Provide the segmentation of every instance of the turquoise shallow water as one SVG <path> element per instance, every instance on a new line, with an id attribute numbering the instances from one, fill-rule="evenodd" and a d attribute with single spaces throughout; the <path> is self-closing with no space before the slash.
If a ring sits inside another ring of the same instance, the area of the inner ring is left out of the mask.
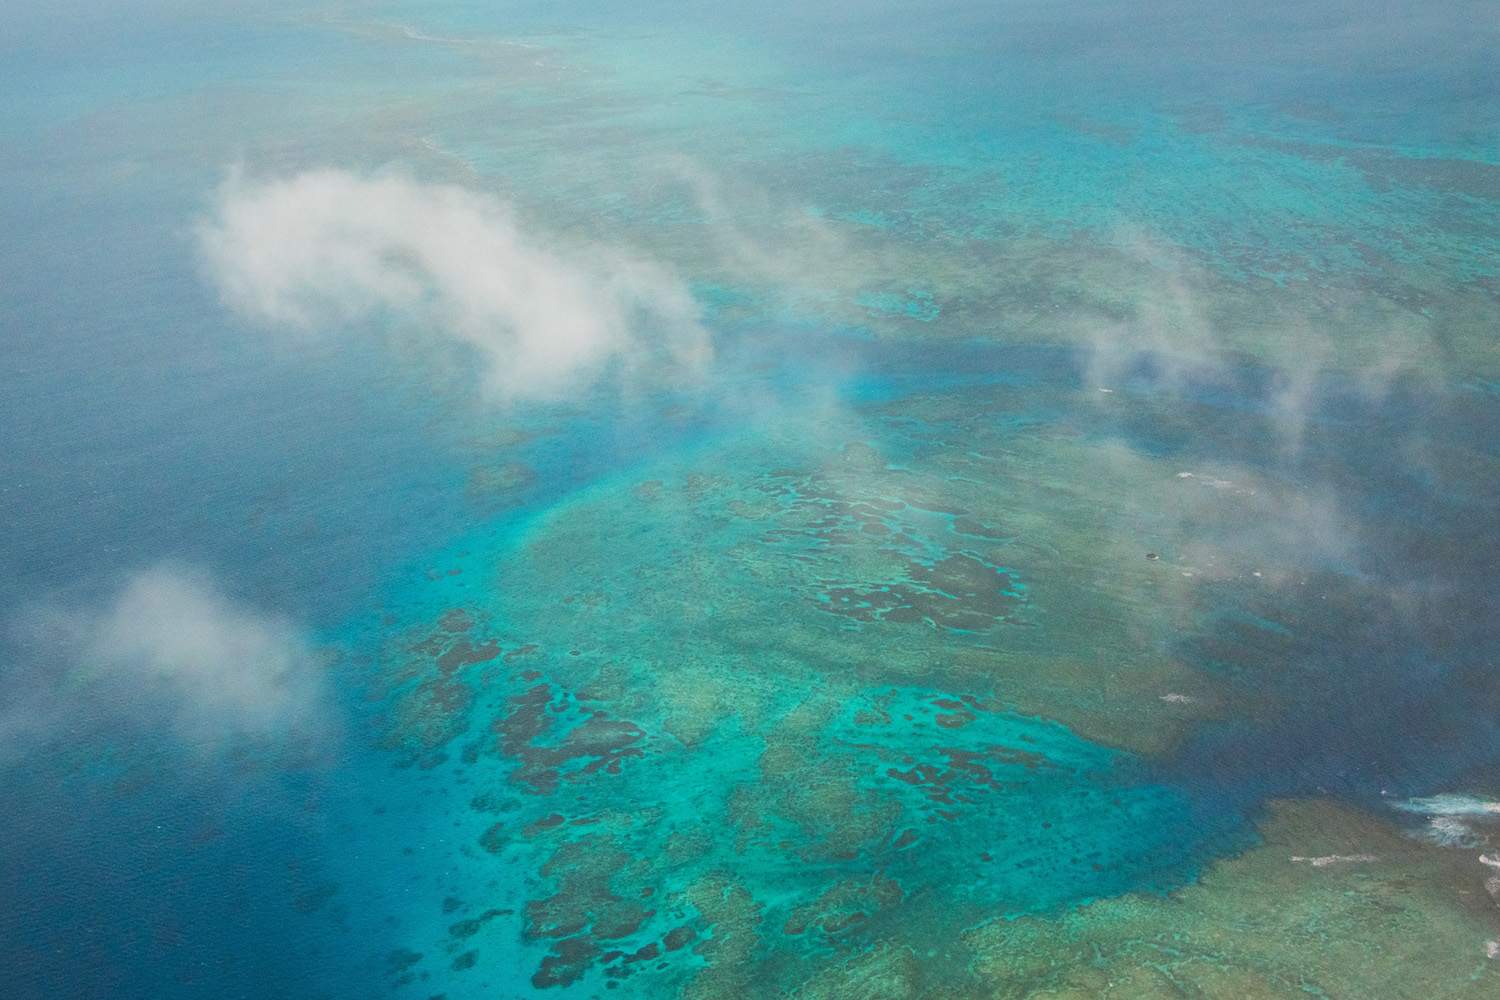
<path id="1" fill-rule="evenodd" d="M 1198 4 L 822 4 L 741 11 L 682 4 L 243 3 L 212 12 L 146 2 L 19 11 L 4 41 L 0 281 L 3 285 L 0 782 L 10 817 L 0 839 L 0 983 L 15 997 L 715 997 L 1490 996 L 1499 932 L 1486 805 L 1499 795 L 1494 574 L 1500 379 L 1494 6 L 1275 5 L 1227 15 Z M 1446 792 L 1481 804 L 1455 820 L 1389 804 Z M 504 380 L 529 348 L 543 376 Z M 279 215 L 272 193 L 320 192 Z"/>

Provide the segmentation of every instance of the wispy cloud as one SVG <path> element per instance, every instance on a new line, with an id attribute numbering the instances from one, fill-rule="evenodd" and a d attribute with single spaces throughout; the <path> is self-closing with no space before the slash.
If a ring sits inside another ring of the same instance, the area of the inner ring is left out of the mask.
<path id="1" fill-rule="evenodd" d="M 293 621 L 253 609 L 231 598 L 204 572 L 161 563 L 133 574 L 105 602 L 71 605 L 56 601 L 32 606 L 10 628 L 21 649 L 24 665 L 7 673 L 0 685 L 0 757 L 15 757 L 108 720 L 170 730 L 190 743 L 213 746 L 232 739 L 305 735 L 326 726 L 321 660 Z"/>
<path id="2" fill-rule="evenodd" d="M 431 185 L 396 176 L 366 177 L 340 170 L 322 170 L 264 182 L 251 182 L 234 173 L 220 190 L 215 214 L 198 228 L 209 275 L 232 308 L 283 328 L 317 332 L 393 317 L 406 333 L 472 347 L 483 359 L 487 387 L 500 398 L 555 398 L 607 371 L 692 367 L 705 359 L 709 348 L 697 305 L 682 282 L 668 269 L 615 248 L 599 247 L 566 256 L 546 248 L 520 228 L 508 207 L 496 198 L 453 185 Z"/>
<path id="3" fill-rule="evenodd" d="M 674 154 L 654 165 L 666 190 L 681 188 L 696 218 L 706 230 L 712 263 L 736 279 L 758 284 L 770 293 L 794 300 L 818 292 L 835 279 L 839 261 L 848 257 L 850 247 L 834 226 L 806 211 L 806 206 L 773 197 L 766 189 L 728 172 L 710 170 L 694 158 Z"/>
<path id="4" fill-rule="evenodd" d="M 1206 268 L 1160 241 L 1123 229 L 1113 237 L 1139 267 L 1141 284 L 1136 290 L 1122 289 L 1121 316 L 1083 315 L 1074 334 L 1088 351 L 1086 376 L 1095 387 L 1113 387 L 1128 381 L 1133 373 L 1149 371 L 1155 388 L 1179 394 L 1214 387 L 1242 396 L 1248 391 L 1241 382 L 1255 370 L 1264 376 L 1250 401 L 1261 410 L 1287 456 L 1298 454 L 1311 425 L 1336 388 L 1346 397 L 1376 405 L 1400 386 L 1420 384 L 1436 391 L 1442 354 L 1427 325 L 1406 312 L 1381 310 L 1367 293 L 1351 293 L 1347 315 L 1331 310 L 1305 291 L 1300 297 L 1249 294 L 1247 287 L 1218 279 Z M 1363 298 L 1368 309 L 1357 313 L 1351 306 Z"/>

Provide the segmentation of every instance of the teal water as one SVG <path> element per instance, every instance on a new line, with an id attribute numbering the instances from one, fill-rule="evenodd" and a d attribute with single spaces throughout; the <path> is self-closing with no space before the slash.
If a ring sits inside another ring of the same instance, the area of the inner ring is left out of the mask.
<path id="1" fill-rule="evenodd" d="M 1499 796 L 1495 612 L 1500 156 L 1496 5 L 1274 4 L 1227 15 L 1204 4 L 775 4 L 752 11 L 684 4 L 236 3 L 211 11 L 146 1 L 17 8 L 0 42 L 0 286 L 4 286 L 0 549 L 5 651 L 0 686 L 0 950 L 7 997 L 973 996 L 1371 995 L 1489 996 L 1500 921 L 1479 855 L 1493 847 L 1484 811 L 1447 828 L 1387 803 L 1442 794 Z M 1265 851 L 1386 863 L 1390 889 L 1306 887 L 1257 870 Z M 1262 951 L 1261 898 L 1307 917 Z M 1283 850 L 1283 799 L 1324 810 Z"/>

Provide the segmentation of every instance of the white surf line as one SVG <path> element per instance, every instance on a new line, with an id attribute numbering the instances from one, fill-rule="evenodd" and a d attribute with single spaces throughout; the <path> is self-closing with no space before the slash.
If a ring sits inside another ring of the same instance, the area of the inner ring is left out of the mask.
<path id="1" fill-rule="evenodd" d="M 1472 816 L 1491 815 L 1500 816 L 1500 802 L 1481 799 L 1466 795 L 1444 793 L 1437 795 L 1390 803 L 1392 807 L 1408 812 L 1432 816 Z"/>
<path id="2" fill-rule="evenodd" d="M 545 46 L 502 38 L 490 37 L 466 38 L 427 35 L 403 23 L 375 20 L 341 18 L 331 15 L 323 15 L 318 20 L 334 26 L 355 28 L 364 27 L 375 27 L 397 32 L 413 40 L 456 45 L 500 45 L 523 48 L 529 50 L 541 50 Z"/>
<path id="3" fill-rule="evenodd" d="M 1481 823 L 1491 817 L 1500 818 L 1500 802 L 1488 800 L 1461 794 L 1443 793 L 1437 795 L 1390 802 L 1390 806 L 1405 812 L 1426 816 L 1428 820 L 1427 837 L 1443 847 L 1473 849 L 1486 842 L 1487 838 L 1471 825 L 1475 820 Z M 1496 886 L 1500 888 L 1500 879 L 1492 879 Z"/>
<path id="4" fill-rule="evenodd" d="M 1356 862 L 1363 863 L 1374 862 L 1378 860 L 1377 856 L 1366 854 L 1357 855 L 1333 855 L 1318 857 L 1293 856 L 1289 859 L 1294 862 L 1307 862 L 1316 867 L 1327 867 L 1339 863 L 1347 863 Z"/>
<path id="5" fill-rule="evenodd" d="M 367 23 L 389 28 L 399 31 L 407 37 L 415 40 L 464 45 L 497 44 L 535 50 L 542 48 L 539 45 L 524 43 L 508 39 L 488 37 L 474 38 L 461 38 L 426 35 L 406 25 L 394 22 L 373 21 Z"/>

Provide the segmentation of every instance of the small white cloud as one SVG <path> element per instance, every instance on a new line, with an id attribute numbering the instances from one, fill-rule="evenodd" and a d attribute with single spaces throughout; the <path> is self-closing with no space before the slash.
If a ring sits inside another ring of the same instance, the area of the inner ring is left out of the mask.
<path id="1" fill-rule="evenodd" d="M 318 700 L 316 658 L 294 625 L 286 619 L 265 615 L 232 602 L 206 575 L 159 565 L 132 576 L 105 613 L 86 625 L 88 666 L 115 676 L 128 676 L 138 683 L 169 686 L 181 699 L 181 709 L 193 725 L 203 721 L 251 730 L 303 720 Z"/>
<path id="2" fill-rule="evenodd" d="M 147 727 L 166 726 L 195 743 L 212 745 L 229 738 L 307 734 L 325 725 L 321 661 L 292 621 L 249 608 L 229 597 L 205 574 L 164 563 L 136 573 L 103 605 L 70 608 L 54 604 L 33 606 L 13 628 L 34 665 L 8 678 L 4 692 L 7 710 L 0 714 L 0 748 L 7 756 L 90 727 L 96 720 L 119 717 Z"/>
<path id="3" fill-rule="evenodd" d="M 367 178 L 342 170 L 321 170 L 263 183 L 250 183 L 233 174 L 221 189 L 214 217 L 199 226 L 199 237 L 209 273 L 229 305 L 247 315 L 287 327 L 315 332 L 387 316 L 399 317 L 404 329 L 434 334 L 477 350 L 485 360 L 488 386 L 502 397 L 553 397 L 613 366 L 692 365 L 703 361 L 709 347 L 696 304 L 682 282 L 663 267 L 602 247 L 569 259 L 542 247 L 521 231 L 507 206 L 495 198 L 452 185 L 430 185 L 395 176 Z"/>

